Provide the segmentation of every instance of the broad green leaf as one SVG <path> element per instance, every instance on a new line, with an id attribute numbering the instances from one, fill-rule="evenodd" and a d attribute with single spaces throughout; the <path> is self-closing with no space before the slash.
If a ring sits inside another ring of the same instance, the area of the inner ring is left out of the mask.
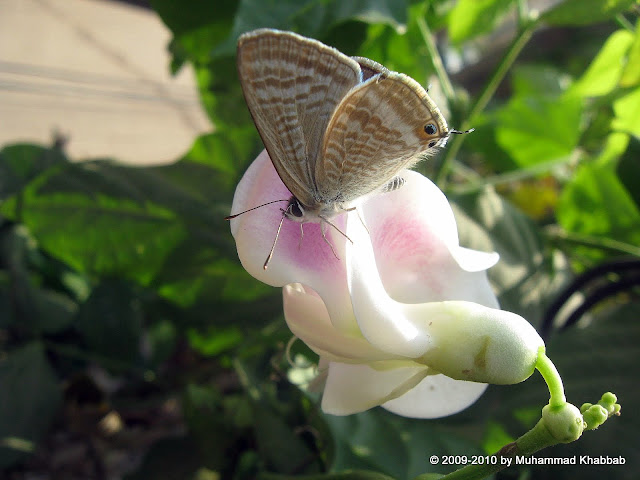
<path id="1" fill-rule="evenodd" d="M 65 156 L 57 149 L 51 149 L 37 145 L 29 144 L 16 144 L 4 147 L 0 152 L 0 205 L 5 198 L 7 198 L 17 193 L 30 181 L 49 168 L 55 165 L 61 165 L 68 162 Z"/>
<path id="2" fill-rule="evenodd" d="M 236 40 L 241 33 L 261 27 L 268 27 L 294 31 L 313 38 L 319 38 L 331 28 L 348 20 L 356 20 L 367 23 L 383 23 L 398 29 L 402 28 L 406 25 L 408 2 L 404 0 L 361 0 L 349 2 L 345 2 L 338 0 L 329 0 L 325 2 L 318 2 L 314 0 L 290 0 L 280 1 L 240 0 L 231 35 L 228 39 L 214 50 L 214 55 L 231 55 L 235 50 Z"/>
<path id="3" fill-rule="evenodd" d="M 131 182 L 135 169 L 112 169 L 107 164 L 95 163 L 84 163 L 69 166 L 62 169 L 53 169 L 32 182 L 23 192 L 19 204 L 14 198 L 4 203 L 0 208 L 0 213 L 11 219 L 19 219 L 27 226 L 42 248 L 79 271 L 106 275 L 120 274 L 147 284 L 162 264 L 166 256 L 185 235 L 185 228 L 175 212 L 152 202 L 138 186 Z"/>
<path id="4" fill-rule="evenodd" d="M 43 345 L 33 342 L 4 353 L 0 361 L 0 468 L 4 468 L 26 457 L 30 448 L 34 450 L 42 435 L 46 432 L 57 413 L 61 400 L 61 394 L 57 379 L 46 358 Z M 24 445 L 24 449 L 16 448 Z"/>
<path id="5" fill-rule="evenodd" d="M 608 94 L 618 87 L 618 84 L 625 68 L 627 54 L 634 40 L 634 35 L 630 32 L 626 30 L 620 30 L 613 33 L 607 40 L 600 51 L 591 63 L 586 71 L 571 87 L 567 93 L 568 95 L 583 96 L 600 96 Z"/>
<path id="6" fill-rule="evenodd" d="M 496 113 L 496 140 L 499 146 L 510 154 L 519 166 L 525 167 L 544 162 L 561 159 L 571 155 L 579 140 L 581 123 L 582 105 L 580 99 L 567 97 L 553 98 L 534 96 L 535 97 L 514 98 L 503 108 Z"/>
<path id="7" fill-rule="evenodd" d="M 560 199 L 557 210 L 557 215 L 559 223 L 564 229 L 570 232 L 611 239 L 631 245 L 640 245 L 640 212 L 637 206 L 617 177 L 614 162 L 604 164 L 585 164 L 578 169 L 570 182 L 565 187 Z"/>
<path id="8" fill-rule="evenodd" d="M 587 25 L 593 23 L 599 23 L 611 18 L 618 14 L 631 9 L 634 4 L 636 4 L 636 0 L 565 0 L 546 11 L 541 15 L 540 20 L 550 25 Z"/>
<path id="9" fill-rule="evenodd" d="M 514 3 L 512 0 L 458 0 L 455 5 L 449 16 L 449 28 L 448 32 L 451 40 L 454 44 L 458 44 L 484 33 L 486 33 L 494 29 Z"/>
<path id="10" fill-rule="evenodd" d="M 461 244 L 466 247 L 487 252 L 496 251 L 500 256 L 500 262 L 488 271 L 489 278 L 499 298 L 502 308 L 518 313 L 535 325 L 539 322 L 548 301 L 568 279 L 568 267 L 562 258 L 551 258 L 547 255 L 539 230 L 533 221 L 515 208 L 497 194 L 493 189 L 488 188 L 478 193 L 457 196 L 451 200 L 456 218 Z"/>
<path id="11" fill-rule="evenodd" d="M 612 129 L 622 132 L 628 133 L 635 136 L 636 138 L 640 138 L 640 86 L 627 94 L 617 99 L 613 105 L 615 116 L 612 122 Z"/>
<path id="12" fill-rule="evenodd" d="M 633 44 L 629 50 L 628 55 L 627 62 L 622 73 L 620 80 L 620 85 L 623 87 L 632 87 L 640 85 L 640 23 L 636 27 L 636 31 Z"/>
<path id="13" fill-rule="evenodd" d="M 80 307 L 76 324 L 89 350 L 109 360 L 114 360 L 121 364 L 122 368 L 132 365 L 139 360 L 143 313 L 140 301 L 135 297 L 131 287 L 122 282 L 105 280 L 93 290 L 90 296 Z"/>

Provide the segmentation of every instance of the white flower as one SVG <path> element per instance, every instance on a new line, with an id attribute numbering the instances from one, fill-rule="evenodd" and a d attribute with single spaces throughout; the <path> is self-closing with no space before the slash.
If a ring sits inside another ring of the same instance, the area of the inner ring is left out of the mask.
<path id="1" fill-rule="evenodd" d="M 267 270 L 262 268 L 272 245 L 285 203 L 266 206 L 232 220 L 231 227 L 242 264 L 251 275 L 268 284 L 283 287 L 285 318 L 292 332 L 320 355 L 320 365 L 327 377 L 321 406 L 325 412 L 340 415 L 355 413 L 380 405 L 400 415 L 424 418 L 435 418 L 455 413 L 471 405 L 484 391 L 487 383 L 508 384 L 523 381 L 533 372 L 539 347 L 544 343 L 533 327 L 519 315 L 500 310 L 484 271 L 497 262 L 498 256 L 460 247 L 453 213 L 443 193 L 431 182 L 416 172 L 404 171 L 405 186 L 396 191 L 369 196 L 357 204 L 357 210 L 334 217 L 331 222 L 348 237 L 325 224 L 326 242 L 319 224 L 303 224 L 303 236 L 300 225 L 285 218 L 272 260 Z M 279 178 L 264 151 L 249 168 L 237 188 L 231 211 L 242 211 L 272 200 L 289 199 L 291 195 Z"/>

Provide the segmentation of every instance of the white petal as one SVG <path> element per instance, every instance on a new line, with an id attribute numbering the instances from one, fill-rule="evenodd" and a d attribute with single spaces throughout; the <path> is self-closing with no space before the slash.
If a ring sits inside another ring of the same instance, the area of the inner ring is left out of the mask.
<path id="1" fill-rule="evenodd" d="M 404 394 L 420 382 L 426 376 L 428 371 L 426 367 L 409 363 L 407 366 L 381 370 L 375 369 L 368 365 L 357 365 L 336 363 L 332 362 L 329 366 L 329 370 L 322 401 L 322 410 L 327 413 L 335 415 L 347 415 L 367 410 Z"/>
<path id="2" fill-rule="evenodd" d="M 347 270 L 348 284 L 353 307 L 353 312 L 364 337 L 378 349 L 400 356 L 411 358 L 420 356 L 427 348 L 429 344 L 429 334 L 423 329 L 418 329 L 411 320 L 405 316 L 402 305 L 389 297 L 382 284 L 376 266 L 374 254 L 368 231 L 356 215 L 351 215 L 347 221 L 348 234 L 354 243 L 347 245 Z"/>
<path id="3" fill-rule="evenodd" d="M 486 390 L 487 384 L 455 380 L 443 375 L 429 375 L 421 383 L 400 397 L 389 401 L 381 405 L 388 410 L 401 416 L 416 418 L 438 418 L 458 413 L 473 404 L 482 394 Z"/>
<path id="4" fill-rule="evenodd" d="M 311 289 L 300 284 L 291 284 L 283 287 L 283 298 L 285 319 L 293 334 L 299 338 L 313 350 L 326 360 L 348 363 L 366 362 L 393 358 L 391 355 L 376 349 L 357 332 L 351 335 L 338 331 L 331 322 L 328 311 L 323 302 Z M 346 313 L 353 317 L 353 312 Z"/>
<path id="5" fill-rule="evenodd" d="M 363 217 L 370 232 L 380 277 L 388 294 L 397 301 L 404 303 L 422 303 L 447 300 L 467 300 L 493 307 L 498 305 L 497 300 L 490 287 L 483 270 L 493 265 L 498 260 L 496 255 L 461 248 L 458 243 L 457 229 L 452 210 L 443 193 L 430 181 L 416 172 L 405 171 L 401 174 L 405 180 L 404 186 L 398 190 L 370 198 L 362 207 Z"/>

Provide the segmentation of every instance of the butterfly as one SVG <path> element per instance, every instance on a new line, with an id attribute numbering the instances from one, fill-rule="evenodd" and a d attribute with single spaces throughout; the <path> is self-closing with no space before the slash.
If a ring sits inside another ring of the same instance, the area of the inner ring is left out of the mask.
<path id="1" fill-rule="evenodd" d="M 259 29 L 241 35 L 238 41 L 237 58 L 238 73 L 247 105 L 270 158 L 279 176 L 292 195 L 282 216 L 301 223 L 319 222 L 333 226 L 330 220 L 334 216 L 355 209 L 352 205 L 357 199 L 377 191 L 388 191 L 402 186 L 403 180 L 398 175 L 403 169 L 412 167 L 422 156 L 431 154 L 444 145 L 452 133 L 467 133 L 449 129 L 442 115 L 423 87 L 406 75 L 390 71 L 375 61 L 360 57 L 350 57 L 320 42 L 295 33 L 270 29 Z"/>

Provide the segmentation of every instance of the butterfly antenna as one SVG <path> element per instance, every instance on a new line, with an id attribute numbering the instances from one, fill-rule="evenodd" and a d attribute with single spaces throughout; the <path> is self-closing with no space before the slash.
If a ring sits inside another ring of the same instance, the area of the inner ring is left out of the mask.
<path id="1" fill-rule="evenodd" d="M 460 131 L 453 129 L 449 130 L 448 134 L 466 134 L 475 131 L 475 128 L 471 128 L 471 129 L 464 131 Z"/>
<path id="2" fill-rule="evenodd" d="M 275 238 L 272 246 L 268 256 L 263 266 L 263 270 L 267 270 L 269 262 L 270 262 L 274 252 L 275 248 L 285 217 L 284 211 L 283 210 L 283 214 L 277 230 Z"/>
<path id="3" fill-rule="evenodd" d="M 226 216 L 223 220 L 230 220 L 239 216 L 243 214 L 262 207 L 271 204 L 284 201 L 288 202 L 290 200 L 288 199 L 284 199 L 282 200 L 277 200 L 271 201 L 255 207 L 249 209 L 233 215 Z"/>

